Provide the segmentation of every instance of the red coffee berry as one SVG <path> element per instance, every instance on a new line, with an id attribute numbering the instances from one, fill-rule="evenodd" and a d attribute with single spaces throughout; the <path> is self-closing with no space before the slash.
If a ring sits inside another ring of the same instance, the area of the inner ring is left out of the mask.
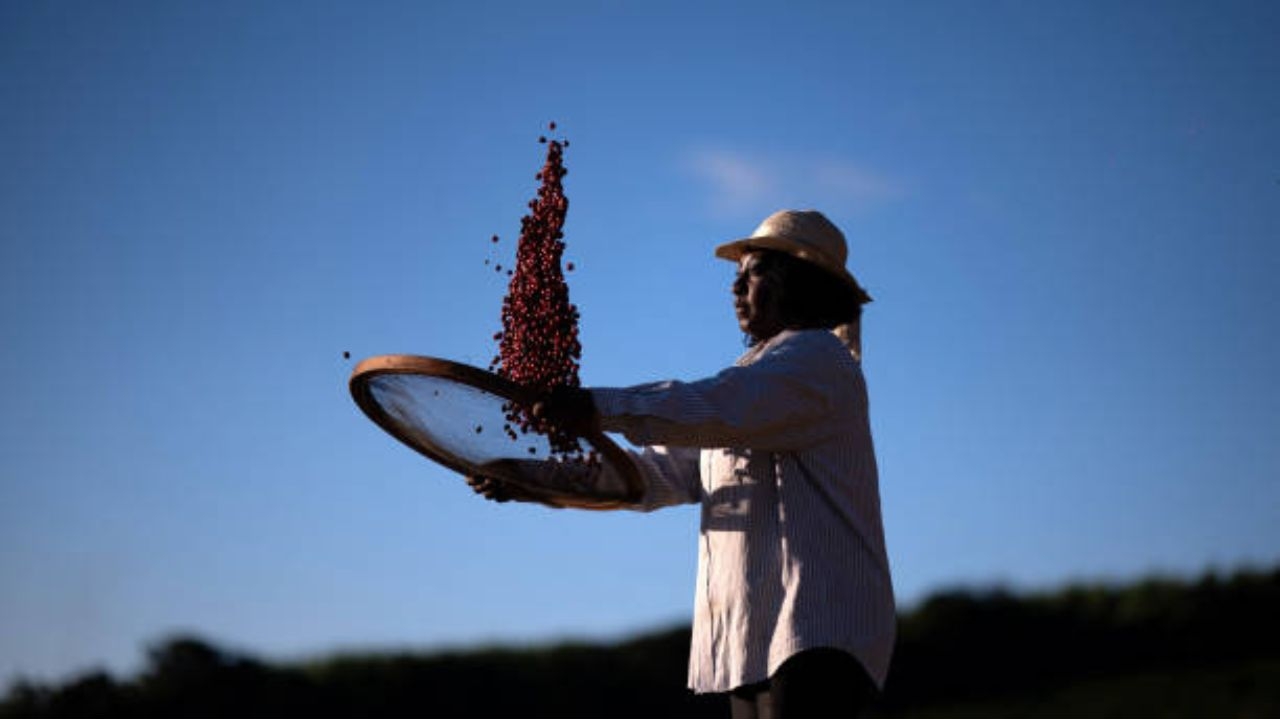
<path id="1" fill-rule="evenodd" d="M 502 309 L 502 324 L 496 370 L 499 375 L 538 392 L 547 392 L 558 386 L 577 387 L 581 347 L 578 337 L 579 310 L 569 302 L 568 288 L 561 268 L 564 246 L 562 230 L 568 207 L 561 180 L 566 173 L 563 164 L 563 143 L 543 137 L 538 140 L 548 145 L 544 166 L 537 176 L 540 183 L 536 198 L 528 203 L 531 212 L 521 219 L 521 232 L 517 242 L 515 268 L 507 271 L 510 278 Z M 522 434 L 531 431 L 548 436 L 553 455 L 581 457 L 582 451 L 575 436 L 532 416 L 524 407 L 509 403 L 503 406 L 509 426 L 517 426 Z M 507 429 L 508 436 L 515 437 L 515 431 Z"/>

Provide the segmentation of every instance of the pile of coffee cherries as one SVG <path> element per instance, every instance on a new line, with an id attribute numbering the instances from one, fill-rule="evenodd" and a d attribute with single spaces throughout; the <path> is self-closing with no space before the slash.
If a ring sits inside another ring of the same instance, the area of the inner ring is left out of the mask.
<path id="1" fill-rule="evenodd" d="M 579 311 L 571 302 L 561 265 L 565 245 L 562 231 L 569 203 L 563 191 L 562 180 L 567 172 L 563 164 L 563 151 L 569 142 L 543 137 L 539 141 L 548 145 L 545 163 L 535 178 L 541 182 L 536 199 L 529 202 L 530 213 L 522 218 L 514 269 L 508 271 L 510 278 L 501 313 L 502 331 L 493 336 L 499 343 L 499 351 L 489 368 L 501 376 L 541 393 L 562 386 L 579 387 L 579 365 L 581 350 L 578 333 Z M 576 437 L 532 415 L 528 408 L 509 402 L 504 407 L 507 423 L 503 429 L 512 440 L 531 431 L 548 436 L 553 455 L 565 459 L 583 459 Z"/>

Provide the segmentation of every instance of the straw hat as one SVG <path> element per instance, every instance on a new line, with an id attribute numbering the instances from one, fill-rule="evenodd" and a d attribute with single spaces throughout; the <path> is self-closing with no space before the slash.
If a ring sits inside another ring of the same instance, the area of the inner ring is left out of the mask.
<path id="1" fill-rule="evenodd" d="M 845 237 L 837 227 L 817 210 L 782 210 L 767 217 L 749 237 L 719 245 L 714 252 L 717 257 L 736 262 L 747 252 L 764 249 L 783 252 L 818 266 L 840 279 L 855 290 L 863 303 L 870 302 L 871 298 L 845 266 L 848 252 Z"/>

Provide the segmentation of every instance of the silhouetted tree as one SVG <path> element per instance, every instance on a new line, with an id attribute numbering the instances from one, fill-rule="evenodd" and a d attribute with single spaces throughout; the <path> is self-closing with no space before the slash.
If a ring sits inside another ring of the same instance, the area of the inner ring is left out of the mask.
<path id="1" fill-rule="evenodd" d="M 1154 578 L 1121 587 L 1076 585 L 1057 592 L 1018 596 L 1000 589 L 941 591 L 901 618 L 899 641 L 887 689 L 876 709 L 881 716 L 945 715 L 949 706 L 966 715 L 1162 715 L 1176 717 L 1200 714 L 1280 715 L 1280 570 L 1239 573 L 1225 579 L 1211 574 L 1193 583 Z M 0 717 L 488 717 L 725 717 L 728 709 L 722 697 L 696 696 L 684 687 L 690 632 L 686 626 L 609 645 L 577 643 L 523 650 L 495 648 L 463 652 L 344 655 L 293 666 L 272 666 L 188 636 L 172 637 L 150 648 L 145 670 L 134 680 L 117 680 L 102 672 L 91 672 L 53 688 L 19 680 L 0 704 Z"/>

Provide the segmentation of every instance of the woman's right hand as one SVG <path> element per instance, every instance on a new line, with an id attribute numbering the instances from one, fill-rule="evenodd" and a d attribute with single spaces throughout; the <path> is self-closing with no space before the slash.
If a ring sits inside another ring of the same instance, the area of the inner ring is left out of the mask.
<path id="1" fill-rule="evenodd" d="M 576 387 L 560 386 L 538 397 L 529 409 L 535 417 L 548 420 L 553 424 L 578 436 L 587 436 L 599 432 L 601 419 L 590 391 Z"/>

